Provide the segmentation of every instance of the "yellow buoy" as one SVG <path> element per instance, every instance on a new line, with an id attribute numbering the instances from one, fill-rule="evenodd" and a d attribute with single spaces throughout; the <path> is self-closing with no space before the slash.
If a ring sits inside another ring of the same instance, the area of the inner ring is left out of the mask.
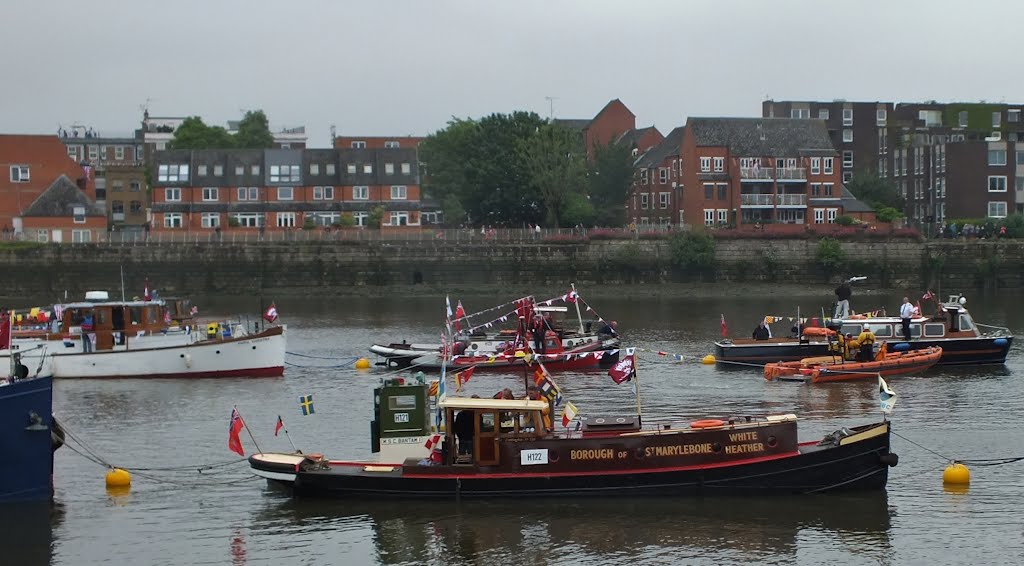
<path id="1" fill-rule="evenodd" d="M 714 355 L 708 354 L 702 359 L 702 363 L 706 365 L 711 365 L 716 363 L 716 359 Z"/>
<path id="2" fill-rule="evenodd" d="M 111 468 L 106 475 L 106 486 L 109 488 L 126 488 L 130 486 L 131 482 L 131 477 L 128 471 L 118 468 Z"/>
<path id="3" fill-rule="evenodd" d="M 368 359 L 364 358 L 359 358 L 355 363 L 355 369 L 366 369 L 370 368 L 370 363 Z"/>
<path id="4" fill-rule="evenodd" d="M 968 468 L 959 462 L 954 462 L 945 468 L 943 475 L 943 485 L 965 486 L 970 483 L 970 472 Z"/>

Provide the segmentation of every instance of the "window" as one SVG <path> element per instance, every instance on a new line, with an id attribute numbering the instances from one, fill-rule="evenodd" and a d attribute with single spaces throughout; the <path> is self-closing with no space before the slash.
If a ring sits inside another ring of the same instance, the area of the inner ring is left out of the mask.
<path id="1" fill-rule="evenodd" d="M 791 118 L 798 119 L 806 119 L 810 117 L 810 112 L 808 108 L 791 108 Z"/>
<path id="2" fill-rule="evenodd" d="M 659 197 L 660 209 L 667 209 L 670 203 L 670 192 L 660 192 Z"/>
<path id="3" fill-rule="evenodd" d="M 385 141 L 384 144 L 384 148 L 399 148 L 401 144 L 397 141 Z"/>
<path id="4" fill-rule="evenodd" d="M 881 126 L 885 126 L 887 118 L 887 112 L 885 108 L 880 108 L 876 110 L 876 125 Z"/>
<path id="5" fill-rule="evenodd" d="M 391 186 L 391 200 L 403 200 L 407 199 L 407 187 L 403 185 L 399 185 L 395 186 Z"/>
<path id="6" fill-rule="evenodd" d="M 727 200 L 728 196 L 728 185 L 723 183 L 717 184 L 717 196 L 718 200 Z"/>
<path id="7" fill-rule="evenodd" d="M 73 160 L 77 162 L 79 161 L 78 154 L 78 146 L 68 146 L 67 149 L 68 156 Z"/>
<path id="8" fill-rule="evenodd" d="M 235 167 L 235 174 L 236 176 L 240 176 L 244 175 L 244 166 L 239 165 Z"/>
<path id="9" fill-rule="evenodd" d="M 124 201 L 115 200 L 117 201 L 112 201 L 111 206 L 111 212 L 114 214 L 124 214 Z"/>
<path id="10" fill-rule="evenodd" d="M 1007 216 L 1007 203 L 1004 201 L 990 201 L 988 204 L 988 212 L 987 216 L 993 218 L 1003 218 Z"/>
<path id="11" fill-rule="evenodd" d="M 993 166 L 1002 166 L 1007 164 L 1007 150 L 993 150 L 989 149 L 988 152 L 988 165 Z"/>
<path id="12" fill-rule="evenodd" d="M 387 175 L 393 175 L 394 173 L 394 164 L 392 163 L 385 163 L 384 169 L 384 173 Z"/>
<path id="13" fill-rule="evenodd" d="M 98 147 L 95 145 L 88 145 L 88 155 L 89 161 L 94 161 L 98 160 Z"/>
<path id="14" fill-rule="evenodd" d="M 1001 113 L 999 112 L 993 112 L 992 115 L 992 127 L 995 128 L 999 127 L 1001 123 Z"/>
<path id="15" fill-rule="evenodd" d="M 337 212 L 313 212 L 307 214 L 306 218 L 312 218 L 314 222 L 317 226 L 323 226 L 325 227 L 333 225 L 340 222 L 341 217 L 341 213 Z"/>
<path id="16" fill-rule="evenodd" d="M 819 174 L 820 172 L 821 158 L 813 157 L 811 160 L 811 174 Z"/>
<path id="17" fill-rule="evenodd" d="M 372 174 L 373 170 L 373 168 L 372 164 L 364 164 L 363 167 L 363 173 L 366 174 Z"/>
<path id="18" fill-rule="evenodd" d="M 300 166 L 296 165 L 272 165 L 270 168 L 270 183 L 300 183 Z"/>
<path id="19" fill-rule="evenodd" d="M 115 146 L 115 159 L 120 161 L 125 159 L 124 158 L 124 146 Z"/>
<path id="20" fill-rule="evenodd" d="M 353 212 L 352 215 L 356 226 L 364 227 L 368 225 L 369 216 L 369 212 Z"/>
<path id="21" fill-rule="evenodd" d="M 647 185 L 648 183 L 649 178 L 649 174 L 647 169 L 641 169 L 640 172 L 640 180 L 642 185 Z"/>
<path id="22" fill-rule="evenodd" d="M 37 234 L 36 238 L 39 243 L 45 243 L 49 241 L 49 231 L 46 229 L 38 229 L 36 233 Z"/>
<path id="23" fill-rule="evenodd" d="M 258 191 L 258 187 L 238 187 L 237 192 L 237 201 L 255 201 L 259 200 Z"/>
<path id="24" fill-rule="evenodd" d="M 823 196 L 828 197 L 834 197 L 835 195 L 833 194 L 834 184 L 832 183 L 823 183 Z"/>
<path id="25" fill-rule="evenodd" d="M 327 163 L 325 167 L 325 173 L 328 175 L 335 175 L 336 171 L 335 164 L 331 163 Z"/>
<path id="26" fill-rule="evenodd" d="M 215 165 L 213 169 L 213 175 L 219 177 L 223 176 L 223 166 L 221 165 Z"/>
<path id="27" fill-rule="evenodd" d="M 409 163 L 402 163 L 401 166 L 401 173 L 406 175 L 411 174 L 411 164 Z"/>
<path id="28" fill-rule="evenodd" d="M 187 182 L 189 179 L 189 165 L 185 164 L 166 164 L 158 166 L 158 181 L 163 182 Z"/>
<path id="29" fill-rule="evenodd" d="M 834 157 L 824 157 L 823 160 L 823 170 L 824 174 L 832 174 L 834 169 Z"/>
<path id="30" fill-rule="evenodd" d="M 170 202 L 181 202 L 181 188 L 165 188 L 165 201 Z"/>
<path id="31" fill-rule="evenodd" d="M 818 208 L 813 209 L 814 215 L 814 224 L 823 224 L 825 216 L 825 209 Z"/>
<path id="32" fill-rule="evenodd" d="M 968 111 L 960 111 L 958 115 L 958 125 L 962 128 L 966 128 L 968 124 Z"/>
<path id="33" fill-rule="evenodd" d="M 665 167 L 661 167 L 658 171 L 659 171 L 659 182 L 662 184 L 666 184 L 668 181 L 669 173 L 669 169 Z"/>
<path id="34" fill-rule="evenodd" d="M 844 171 L 843 174 L 842 178 L 844 183 L 848 183 L 852 181 L 853 177 L 853 172 L 851 171 Z"/>
<path id="35" fill-rule="evenodd" d="M 201 224 L 202 228 L 216 228 L 220 226 L 220 213 L 202 213 L 201 220 Z"/>
<path id="36" fill-rule="evenodd" d="M 714 184 L 710 183 L 704 183 L 704 196 L 705 200 L 712 200 L 714 197 Z"/>
<path id="37" fill-rule="evenodd" d="M 353 186 L 353 200 L 369 200 L 369 186 Z"/>
<path id="38" fill-rule="evenodd" d="M 828 120 L 830 117 L 830 113 L 829 109 L 824 109 L 824 108 L 818 110 L 818 118 L 824 120 Z"/>
<path id="39" fill-rule="evenodd" d="M 728 223 L 728 209 L 717 209 L 717 220 L 719 225 L 724 225 Z"/>
<path id="40" fill-rule="evenodd" d="M 253 165 L 250 168 L 252 176 L 256 176 L 260 175 L 260 166 L 258 165 Z"/>
<path id="41" fill-rule="evenodd" d="M 320 187 L 322 186 L 317 186 L 313 188 L 313 200 L 334 200 L 334 187 L 328 186 Z"/>
<path id="42" fill-rule="evenodd" d="M 296 223 L 296 214 L 293 212 L 278 212 L 276 215 L 276 226 L 280 228 L 290 228 L 295 227 Z"/>
<path id="43" fill-rule="evenodd" d="M 838 209 L 834 208 L 826 208 L 827 216 L 827 223 L 831 224 L 836 222 L 835 221 L 838 213 Z"/>
<path id="44" fill-rule="evenodd" d="M 988 176 L 988 192 L 1007 192 L 1007 176 Z"/>
<path id="45" fill-rule="evenodd" d="M 1020 109 L 1007 109 L 1007 121 L 1013 123 L 1020 122 Z"/>
<path id="46" fill-rule="evenodd" d="M 294 196 L 294 191 L 293 187 L 277 187 L 277 201 L 288 201 L 293 200 Z"/>
<path id="47" fill-rule="evenodd" d="M 854 160 L 853 158 L 854 152 L 850 150 L 846 150 L 842 152 L 843 166 L 844 169 L 852 169 L 854 164 Z"/>
<path id="48" fill-rule="evenodd" d="M 72 230 L 72 243 L 87 243 L 91 241 L 91 230 Z"/>
<path id="49" fill-rule="evenodd" d="M 163 216 L 165 228 L 182 228 L 182 213 L 165 213 Z"/>
<path id="50" fill-rule="evenodd" d="M 394 226 L 405 226 L 409 224 L 409 213 L 402 211 L 400 212 L 391 212 L 390 215 L 389 225 Z"/>
<path id="51" fill-rule="evenodd" d="M 842 138 L 844 143 L 848 143 L 853 142 L 853 129 L 844 129 L 842 134 Z"/>
<path id="52" fill-rule="evenodd" d="M 144 146 L 140 145 L 136 147 L 135 154 L 135 160 L 138 161 L 143 161 L 144 159 Z"/>
<path id="53" fill-rule="evenodd" d="M 853 108 L 843 108 L 843 126 L 853 126 Z"/>
<path id="54" fill-rule="evenodd" d="M 358 149 L 362 149 L 366 148 L 366 142 L 364 141 L 352 141 L 351 143 L 351 147 L 354 148 Z"/>
<path id="55" fill-rule="evenodd" d="M 319 175 L 319 164 L 315 163 L 310 163 L 309 167 L 309 171 L 310 175 Z"/>
<path id="56" fill-rule="evenodd" d="M 28 165 L 14 165 L 10 167 L 10 179 L 12 183 L 22 183 L 30 181 L 30 170 Z"/>
<path id="57" fill-rule="evenodd" d="M 237 222 L 240 227 L 255 227 L 262 226 L 264 218 L 262 214 L 256 213 L 242 213 L 238 214 L 234 214 L 233 217 Z"/>
<path id="58" fill-rule="evenodd" d="M 129 212 L 132 214 L 142 214 L 142 201 L 134 200 L 136 201 L 130 201 L 130 205 Z"/>
<path id="59" fill-rule="evenodd" d="M 811 194 L 812 198 L 821 196 L 821 183 L 811 183 Z"/>
<path id="60" fill-rule="evenodd" d="M 356 165 L 352 163 L 348 164 L 347 165 L 347 173 L 350 174 L 356 174 L 357 170 Z"/>
<path id="61" fill-rule="evenodd" d="M 205 165 L 199 165 L 197 168 L 197 175 L 202 176 L 207 176 L 207 166 Z"/>
<path id="62" fill-rule="evenodd" d="M 724 172 L 724 157 L 714 157 L 714 172 Z"/>
<path id="63" fill-rule="evenodd" d="M 705 226 L 714 226 L 715 213 L 715 209 L 704 209 L 704 222 Z"/>
<path id="64" fill-rule="evenodd" d="M 644 210 L 649 208 L 649 193 L 640 193 L 640 208 Z"/>
<path id="65" fill-rule="evenodd" d="M 219 201 L 219 189 L 215 187 L 208 187 L 203 189 L 202 201 Z"/>
<path id="66" fill-rule="evenodd" d="M 700 157 L 700 172 L 705 173 L 710 172 L 711 168 L 711 157 Z"/>

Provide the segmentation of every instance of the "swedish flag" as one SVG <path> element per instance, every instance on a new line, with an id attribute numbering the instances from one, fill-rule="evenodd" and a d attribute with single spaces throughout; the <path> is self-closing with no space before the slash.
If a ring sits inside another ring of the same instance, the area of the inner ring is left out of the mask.
<path id="1" fill-rule="evenodd" d="M 298 397 L 303 415 L 307 415 L 314 414 L 313 395 L 309 394 Z"/>

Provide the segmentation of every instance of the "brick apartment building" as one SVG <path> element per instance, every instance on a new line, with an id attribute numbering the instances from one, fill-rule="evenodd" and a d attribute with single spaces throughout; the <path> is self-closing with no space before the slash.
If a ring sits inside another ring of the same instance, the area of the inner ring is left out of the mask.
<path id="1" fill-rule="evenodd" d="M 385 210 L 381 223 L 384 230 L 421 226 L 420 174 L 415 148 L 360 148 L 339 149 L 195 150 L 167 150 L 154 154 L 153 195 L 153 231 L 173 231 L 256 230 L 283 231 L 302 228 L 307 225 L 325 227 L 338 223 L 344 215 L 352 216 L 357 226 L 367 226 L 372 209 L 379 206 Z"/>
<path id="2" fill-rule="evenodd" d="M 867 221 L 873 220 L 873 215 L 843 189 L 839 154 L 834 148 L 824 121 L 784 118 L 690 118 L 684 128 L 680 150 L 682 172 L 683 196 L 677 213 L 687 224 L 711 227 L 777 224 L 833 223 L 839 215 L 849 214 Z"/>
<path id="3" fill-rule="evenodd" d="M 105 208 L 108 224 L 112 230 L 142 230 L 147 222 L 148 196 L 145 185 L 144 146 L 141 139 L 130 137 L 104 137 L 90 129 L 74 126 L 71 131 L 61 130 L 60 138 L 66 147 L 68 156 L 81 165 L 94 180 L 96 201 Z"/>
<path id="4" fill-rule="evenodd" d="M 43 242 L 85 242 L 98 241 L 106 235 L 105 213 L 95 202 L 94 183 L 84 168 L 70 158 L 67 150 L 59 137 L 43 135 L 0 135 L 0 223 L 4 239 L 20 238 Z"/>
<path id="5" fill-rule="evenodd" d="M 684 222 L 679 213 L 683 185 L 681 181 L 682 167 L 680 155 L 683 127 L 677 127 L 659 142 L 639 155 L 634 165 L 636 173 L 626 205 L 626 212 L 627 221 L 642 227 L 651 225 L 666 226 Z"/>
<path id="6" fill-rule="evenodd" d="M 553 123 L 579 132 L 587 153 L 588 160 L 593 158 L 595 147 L 617 142 L 629 143 L 639 154 L 660 142 L 663 138 L 656 128 L 652 127 L 637 129 L 635 114 L 617 98 L 607 103 L 592 119 L 552 119 Z"/>

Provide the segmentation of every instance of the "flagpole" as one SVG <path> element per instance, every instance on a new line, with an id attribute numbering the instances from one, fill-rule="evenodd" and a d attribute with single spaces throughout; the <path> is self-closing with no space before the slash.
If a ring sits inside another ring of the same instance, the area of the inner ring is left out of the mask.
<path id="1" fill-rule="evenodd" d="M 638 358 L 634 355 L 633 369 L 634 373 L 633 378 L 635 391 L 638 425 L 642 425 L 641 397 L 640 396 L 639 376 L 637 368 L 638 364 L 636 363 Z"/>
<path id="2" fill-rule="evenodd" d="M 258 453 L 262 453 L 262 451 L 259 447 L 257 442 L 254 437 L 249 427 L 245 422 L 243 417 L 237 409 L 237 405 L 232 408 L 238 413 L 239 419 L 242 422 L 243 426 L 253 442 L 253 443 L 256 448 Z"/>
<path id="3" fill-rule="evenodd" d="M 572 292 L 574 295 L 574 302 L 573 300 L 578 317 L 579 327 L 579 331 L 581 335 L 584 333 L 584 328 L 583 324 L 582 317 L 579 305 L 579 297 L 573 282 L 571 285 Z"/>
<path id="4" fill-rule="evenodd" d="M 296 447 L 290 437 L 289 432 L 287 428 L 284 424 L 283 420 L 279 414 L 279 418 L 282 424 L 282 429 L 286 437 L 294 452 L 301 453 Z"/>

